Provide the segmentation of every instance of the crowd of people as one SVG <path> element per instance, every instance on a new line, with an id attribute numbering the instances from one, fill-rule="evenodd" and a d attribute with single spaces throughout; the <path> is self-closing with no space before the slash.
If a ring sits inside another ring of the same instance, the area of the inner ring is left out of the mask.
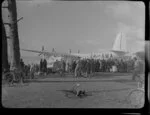
<path id="1" fill-rule="evenodd" d="M 36 74 L 43 73 L 47 73 L 47 63 L 46 59 L 41 59 L 40 64 L 30 63 L 32 64 L 25 64 L 23 61 L 23 59 L 20 59 L 20 67 L 22 71 L 23 71 L 25 76 L 28 78 L 29 78 L 33 79 Z M 10 63 L 9 65 L 9 70 L 10 68 Z"/>
<path id="2" fill-rule="evenodd" d="M 36 73 L 37 74 L 43 73 L 41 74 L 46 73 L 47 73 L 47 63 L 46 59 L 41 59 L 40 62 L 40 64 L 32 64 L 34 63 L 26 65 L 23 63 L 23 62 L 22 60 L 20 64 L 24 71 L 26 76 L 29 76 L 33 79 Z"/>
<path id="3" fill-rule="evenodd" d="M 133 72 L 135 68 L 138 68 L 138 72 L 144 72 L 144 61 L 142 61 L 135 57 L 136 58 L 126 58 L 128 59 L 122 58 L 117 58 L 101 59 L 85 59 L 73 60 L 70 62 L 69 62 L 62 60 L 61 63 L 58 61 L 54 64 L 55 66 L 53 67 L 60 69 L 58 70 L 63 70 L 65 72 L 70 73 L 74 73 L 76 77 L 77 76 L 80 76 L 84 74 L 87 76 L 90 74 L 97 72 L 120 72 L 129 73 Z M 138 62 L 138 64 L 134 64 Z"/>
<path id="4" fill-rule="evenodd" d="M 133 76 L 137 76 L 137 73 L 144 72 L 144 61 L 142 61 L 136 58 L 130 58 L 126 59 L 120 58 L 111 58 L 107 59 L 84 59 L 72 60 L 68 62 L 67 60 L 56 61 L 53 65 L 53 68 L 52 68 L 55 72 L 68 73 L 73 73 L 75 77 L 81 76 L 84 75 L 87 77 L 96 72 L 119 72 L 128 73 L 133 72 L 136 68 L 136 71 Z M 44 75 L 48 73 L 47 63 L 46 59 L 41 59 L 40 64 L 24 64 L 23 60 L 21 58 L 20 63 L 20 65 L 25 74 L 25 76 L 29 76 L 30 78 L 34 78 L 36 72 L 37 73 L 45 73 Z M 51 72 L 52 74 L 52 71 Z M 134 77 L 133 78 L 134 80 Z"/>

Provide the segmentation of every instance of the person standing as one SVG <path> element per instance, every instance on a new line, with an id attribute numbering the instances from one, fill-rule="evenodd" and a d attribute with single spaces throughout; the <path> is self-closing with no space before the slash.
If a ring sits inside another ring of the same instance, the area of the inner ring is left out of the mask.
<path id="1" fill-rule="evenodd" d="M 96 72 L 100 72 L 100 63 L 98 59 L 97 61 Z"/>
<path id="2" fill-rule="evenodd" d="M 25 65 L 22 59 L 20 59 L 20 65 L 22 70 L 24 70 L 24 67 Z"/>
<path id="3" fill-rule="evenodd" d="M 65 70 L 65 62 L 66 61 L 62 60 L 60 62 L 60 69 L 59 69 L 61 77 L 64 76 Z"/>
<path id="4" fill-rule="evenodd" d="M 140 78 L 140 74 L 139 76 L 140 72 L 140 65 L 139 61 L 135 56 L 134 59 L 134 69 L 133 73 L 132 80 L 136 80 L 136 78 Z"/>
<path id="5" fill-rule="evenodd" d="M 90 61 L 90 72 L 91 76 L 93 73 L 93 69 L 94 63 L 92 58 Z"/>
<path id="6" fill-rule="evenodd" d="M 65 67 L 65 71 L 69 73 L 69 61 L 67 59 L 65 64 L 66 66 Z"/>
<path id="7" fill-rule="evenodd" d="M 99 72 L 102 72 L 102 62 L 103 61 L 99 60 Z"/>
<path id="8" fill-rule="evenodd" d="M 63 73 L 65 73 L 66 64 L 64 60 L 63 61 L 63 68 L 62 66 L 63 70 Z"/>
<path id="9" fill-rule="evenodd" d="M 40 72 L 43 72 L 43 60 L 41 58 L 40 63 Z"/>
<path id="10" fill-rule="evenodd" d="M 87 60 L 85 65 L 86 71 L 86 77 L 90 77 L 90 73 L 91 69 L 90 64 L 91 66 L 90 61 L 91 60 Z"/>
<path id="11" fill-rule="evenodd" d="M 32 62 L 30 69 L 30 79 L 33 79 L 34 77 L 34 64 Z"/>
<path id="12" fill-rule="evenodd" d="M 72 64 L 72 72 L 75 73 L 76 63 L 75 59 Z"/>
<path id="13" fill-rule="evenodd" d="M 80 60 L 77 60 L 76 62 L 75 73 L 75 77 L 78 77 L 80 74 L 80 68 L 81 70 L 80 65 Z"/>
<path id="14" fill-rule="evenodd" d="M 127 63 L 127 72 L 130 72 L 130 68 L 131 64 L 130 65 L 130 60 L 128 59 L 126 63 Z"/>
<path id="15" fill-rule="evenodd" d="M 75 72 L 75 77 L 79 76 L 78 75 L 79 62 L 79 60 L 76 61 Z"/>
<path id="16" fill-rule="evenodd" d="M 47 63 L 46 59 L 44 59 L 43 64 L 43 71 L 46 75 L 47 71 Z"/>

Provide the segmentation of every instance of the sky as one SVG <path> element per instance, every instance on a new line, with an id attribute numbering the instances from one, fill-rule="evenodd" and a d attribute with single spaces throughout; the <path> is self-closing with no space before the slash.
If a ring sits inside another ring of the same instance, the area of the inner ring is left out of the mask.
<path id="1" fill-rule="evenodd" d="M 144 34 L 145 30 L 145 7 L 143 2 L 127 1 L 95 1 L 62 1 L 40 0 L 17 0 L 17 12 L 18 18 L 23 17 L 23 19 L 18 22 L 18 32 L 19 36 L 20 48 L 36 50 L 41 50 L 43 45 L 47 51 L 52 51 L 52 48 L 59 52 L 69 52 L 69 49 L 71 49 L 73 53 L 77 53 L 78 50 L 80 50 L 80 53 L 85 53 L 98 52 L 102 49 L 111 49 L 114 41 L 116 37 L 119 32 L 123 32 L 126 37 L 127 41 L 127 50 L 133 50 L 131 51 L 139 50 L 143 48 L 143 42 L 145 38 Z M 21 51 L 21 56 L 29 56 L 38 55 L 33 53 Z M 7 22 L 7 11 L 2 12 L 4 22 Z"/>

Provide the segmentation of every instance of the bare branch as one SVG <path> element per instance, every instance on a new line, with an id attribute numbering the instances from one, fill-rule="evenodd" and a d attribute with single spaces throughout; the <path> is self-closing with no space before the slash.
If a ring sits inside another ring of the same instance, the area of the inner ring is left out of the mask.
<path id="1" fill-rule="evenodd" d="M 16 21 L 18 22 L 24 18 L 22 16 L 21 18 Z"/>

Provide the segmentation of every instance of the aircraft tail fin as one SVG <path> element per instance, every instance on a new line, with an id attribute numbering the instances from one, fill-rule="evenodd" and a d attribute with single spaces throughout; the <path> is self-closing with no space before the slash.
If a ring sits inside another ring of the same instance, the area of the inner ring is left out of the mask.
<path id="1" fill-rule="evenodd" d="M 117 51 L 127 51 L 126 48 L 126 39 L 122 33 L 122 32 L 118 34 L 117 34 L 116 38 L 113 44 L 112 50 Z"/>

